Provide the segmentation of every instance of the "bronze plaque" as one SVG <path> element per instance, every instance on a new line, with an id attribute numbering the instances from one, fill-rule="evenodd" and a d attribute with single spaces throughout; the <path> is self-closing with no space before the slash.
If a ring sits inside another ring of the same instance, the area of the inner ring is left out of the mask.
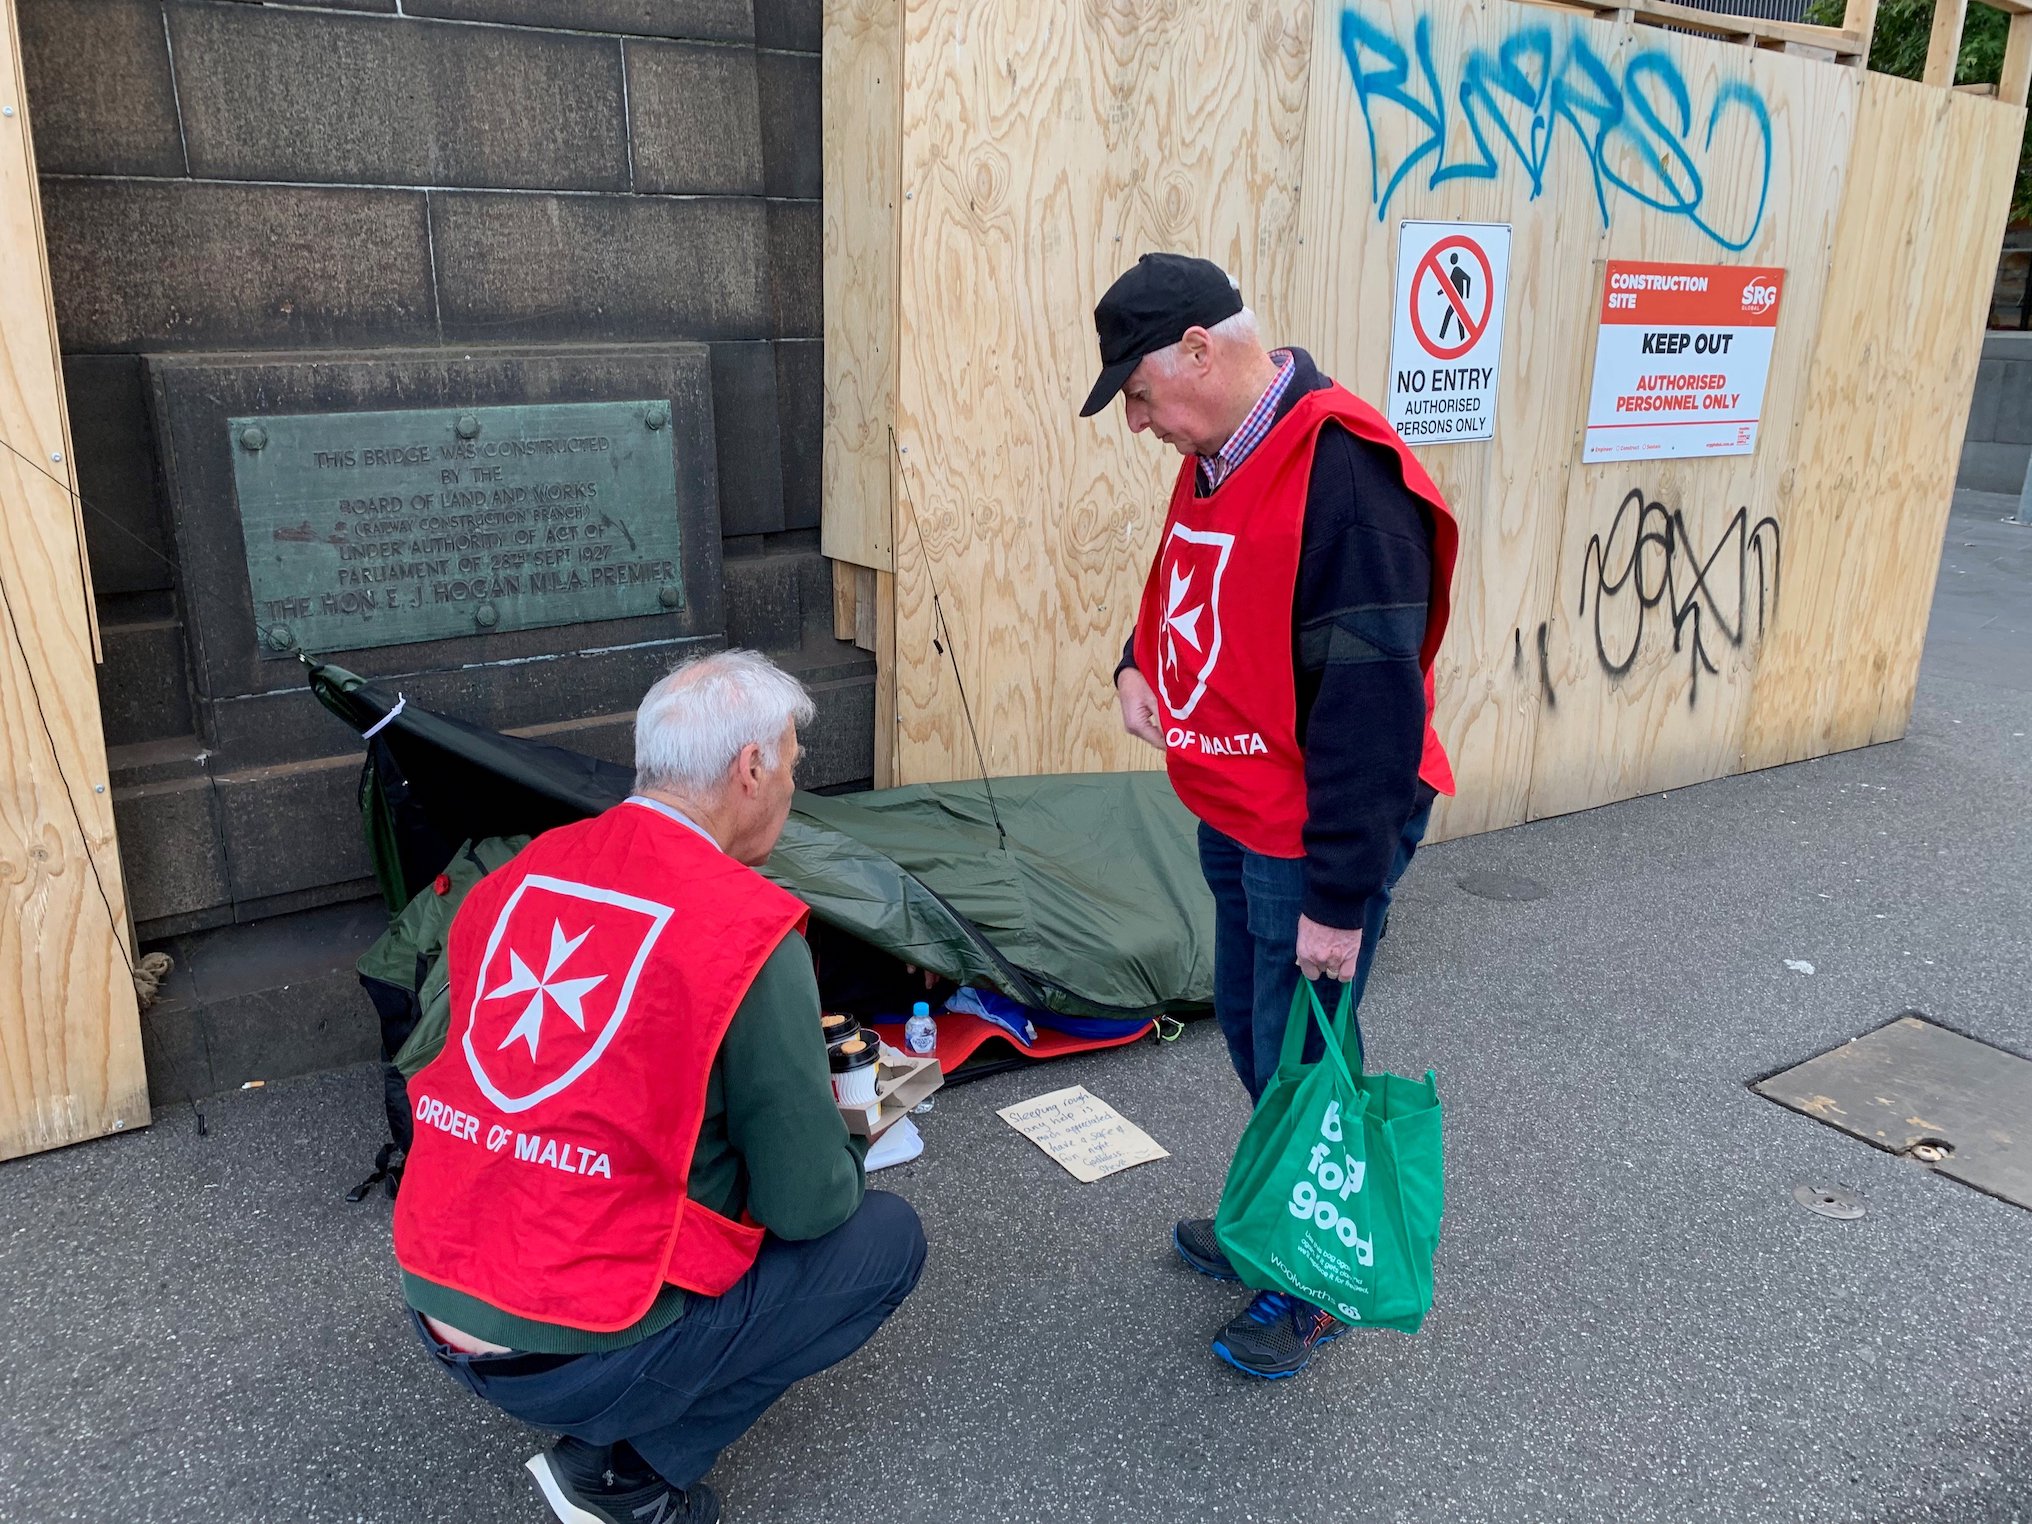
<path id="1" fill-rule="evenodd" d="M 228 423 L 258 643 L 265 655 L 279 657 L 673 612 L 684 606 L 670 403 L 652 400 L 232 418 Z"/>

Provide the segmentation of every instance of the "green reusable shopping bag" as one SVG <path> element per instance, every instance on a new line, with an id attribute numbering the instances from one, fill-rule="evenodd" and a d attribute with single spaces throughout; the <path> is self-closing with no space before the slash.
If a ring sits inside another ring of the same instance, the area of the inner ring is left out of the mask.
<path id="1" fill-rule="evenodd" d="M 1364 1075 L 1359 1033 L 1351 1014 L 1352 986 L 1344 985 L 1331 1023 L 1311 983 L 1302 978 L 1294 995 L 1279 1064 L 1236 1149 L 1215 1223 L 1216 1239 L 1247 1285 L 1282 1291 L 1324 1308 L 1346 1322 L 1417 1332 L 1433 1300 L 1432 1268 L 1442 1213 L 1441 1105 L 1432 1071 L 1421 1082 L 1390 1074 Z M 1306 1031 L 1316 1021 L 1326 1037 L 1324 1057 L 1310 1064 L 1301 1062 Z"/>

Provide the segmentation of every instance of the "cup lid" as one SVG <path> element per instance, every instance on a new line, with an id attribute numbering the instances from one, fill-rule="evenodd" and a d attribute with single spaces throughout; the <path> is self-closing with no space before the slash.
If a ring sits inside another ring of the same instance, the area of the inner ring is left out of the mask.
<path id="1" fill-rule="evenodd" d="M 842 1072 L 876 1063 L 876 1050 L 864 1037 L 854 1036 L 831 1047 L 829 1051 L 830 1068 L 835 1072 Z"/>

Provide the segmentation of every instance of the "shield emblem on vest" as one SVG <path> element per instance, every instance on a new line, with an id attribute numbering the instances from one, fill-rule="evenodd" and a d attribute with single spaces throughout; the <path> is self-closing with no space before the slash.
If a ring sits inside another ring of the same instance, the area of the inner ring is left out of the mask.
<path id="1" fill-rule="evenodd" d="M 1220 595 L 1223 576 L 1234 545 L 1235 535 L 1191 529 L 1174 523 L 1160 556 L 1160 599 L 1158 685 L 1165 709 L 1178 721 L 1189 717 L 1203 696 L 1222 649 Z"/>
<path id="2" fill-rule="evenodd" d="M 521 1112 L 567 1088 L 594 1066 L 620 1030 L 652 948 L 674 911 L 668 906 L 620 892 L 532 873 L 508 895 L 489 934 L 466 1025 L 462 1047 L 479 1090 L 504 1112 Z"/>

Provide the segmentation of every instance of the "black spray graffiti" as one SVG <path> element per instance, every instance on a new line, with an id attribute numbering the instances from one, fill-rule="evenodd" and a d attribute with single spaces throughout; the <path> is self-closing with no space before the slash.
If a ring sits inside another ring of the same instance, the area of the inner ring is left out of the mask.
<path id="1" fill-rule="evenodd" d="M 1548 644 L 1549 636 L 1549 623 L 1542 621 L 1537 626 L 1536 645 L 1542 701 L 1548 710 L 1556 710 L 1557 703 L 1556 693 L 1551 681 Z M 1522 673 L 1524 667 L 1524 650 L 1521 626 L 1513 631 L 1514 648 L 1513 671 Z"/>
<path id="2" fill-rule="evenodd" d="M 1754 609 L 1756 638 L 1761 639 L 1768 619 L 1776 615 L 1780 579 L 1781 527 L 1770 515 L 1750 525 L 1747 507 L 1737 509 L 1712 553 L 1703 558 L 1692 541 L 1682 512 L 1649 499 L 1642 489 L 1633 489 L 1623 498 L 1607 534 L 1591 536 L 1583 562 L 1580 614 L 1587 614 L 1590 591 L 1594 594 L 1594 634 L 1601 667 L 1610 678 L 1621 678 L 1632 669 L 1657 618 L 1669 619 L 1674 651 L 1688 650 L 1691 678 L 1689 705 L 1697 703 L 1701 673 L 1718 675 L 1714 641 L 1740 650 L 1750 636 L 1750 618 Z M 1628 650 L 1612 651 L 1603 612 L 1613 599 L 1627 609 L 1634 598 L 1635 618 L 1628 621 Z M 1734 541 L 1733 582 L 1724 555 Z"/>

